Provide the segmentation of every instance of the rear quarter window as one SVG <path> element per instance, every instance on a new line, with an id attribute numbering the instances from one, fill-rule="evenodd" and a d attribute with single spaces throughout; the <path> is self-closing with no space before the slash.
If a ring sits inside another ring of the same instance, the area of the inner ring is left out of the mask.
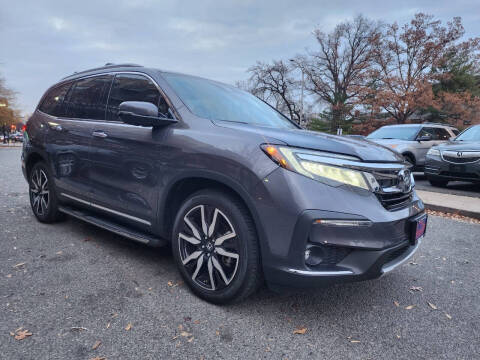
<path id="1" fill-rule="evenodd" d="M 40 106 L 39 105 L 39 110 L 47 114 L 54 116 L 65 116 L 66 110 L 65 103 L 65 99 L 67 98 L 72 85 L 72 82 L 53 87 L 45 96 Z"/>

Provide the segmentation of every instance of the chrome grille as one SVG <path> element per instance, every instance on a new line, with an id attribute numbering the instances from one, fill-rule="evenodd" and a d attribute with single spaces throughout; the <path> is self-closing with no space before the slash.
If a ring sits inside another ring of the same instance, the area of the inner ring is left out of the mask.
<path id="1" fill-rule="evenodd" d="M 443 160 L 447 161 L 447 162 L 459 164 L 471 163 L 476 162 L 480 160 L 480 152 L 478 151 L 457 151 L 445 150 L 447 151 L 442 151 L 442 156 Z"/>

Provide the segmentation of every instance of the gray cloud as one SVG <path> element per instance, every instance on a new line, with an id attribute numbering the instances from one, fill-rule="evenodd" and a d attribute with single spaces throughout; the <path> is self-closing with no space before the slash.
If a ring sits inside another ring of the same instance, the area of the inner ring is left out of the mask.
<path id="1" fill-rule="evenodd" d="M 452 2 L 426 1 L 298 1 L 275 0 L 255 1 L 251 0 L 235 1 L 161 1 L 145 0 L 111 1 L 32 1 L 12 2 L 0 0 L 0 35 L 1 40 L 0 71 L 6 78 L 9 85 L 19 92 L 19 104 L 24 112 L 31 112 L 45 89 L 60 78 L 73 72 L 101 65 L 107 62 L 133 62 L 156 67 L 199 75 L 230 83 L 246 77 L 245 70 L 257 60 L 268 61 L 278 58 L 289 58 L 307 47 L 314 48 L 315 44 L 311 32 L 316 25 L 328 31 L 339 22 L 361 13 L 378 20 L 403 22 L 409 20 L 414 13 L 420 11 L 431 13 L 445 21 L 455 16 L 462 16 L 468 36 L 478 36 L 480 32 L 480 4 L 477 0 Z"/>

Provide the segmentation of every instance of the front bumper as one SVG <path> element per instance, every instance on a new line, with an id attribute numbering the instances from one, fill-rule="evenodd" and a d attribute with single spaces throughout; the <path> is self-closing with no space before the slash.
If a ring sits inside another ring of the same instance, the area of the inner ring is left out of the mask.
<path id="1" fill-rule="evenodd" d="M 376 278 L 392 270 L 413 255 L 418 248 L 419 243 L 411 244 L 412 220 L 424 215 L 424 205 L 413 191 L 411 204 L 398 210 L 390 211 L 385 208 L 373 193 L 356 191 L 343 187 L 331 187 L 283 169 L 279 169 L 267 177 L 257 189 L 256 196 L 258 213 L 266 231 L 262 244 L 262 259 L 265 278 L 270 288 L 299 288 L 323 286 L 335 283 L 359 281 Z M 367 226 L 328 226 L 318 222 L 317 219 L 361 222 Z M 306 250 L 311 250 L 322 259 L 319 263 L 309 263 L 306 259 Z"/>
<path id="2" fill-rule="evenodd" d="M 391 271 L 409 259 L 417 250 L 423 237 L 413 243 L 410 238 L 412 231 L 413 220 L 424 216 L 424 212 L 407 219 L 390 223 L 377 223 L 365 228 L 345 227 L 323 227 L 314 223 L 320 214 L 324 220 L 326 218 L 324 212 L 307 211 L 300 218 L 295 236 L 295 245 L 291 250 L 291 256 L 294 260 L 288 265 L 269 268 L 266 277 L 272 287 L 293 287 L 300 288 L 331 285 L 335 283 L 361 281 L 376 278 Z M 318 264 L 308 264 L 305 253 L 305 249 L 309 249 L 310 255 L 315 252 L 322 261 Z M 337 219 L 341 214 L 329 214 Z M 303 233 L 310 228 L 309 234 Z M 307 241 L 301 241 L 306 235 Z"/>
<path id="3" fill-rule="evenodd" d="M 444 160 L 439 156 L 427 155 L 424 172 L 427 177 L 431 179 L 453 181 L 463 181 L 480 182 L 480 163 L 479 161 L 471 163 L 459 164 L 450 163 Z"/>

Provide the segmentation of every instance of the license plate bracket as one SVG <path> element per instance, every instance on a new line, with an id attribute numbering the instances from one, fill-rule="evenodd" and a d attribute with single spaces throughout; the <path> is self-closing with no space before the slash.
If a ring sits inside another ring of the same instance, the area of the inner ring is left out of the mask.
<path id="1" fill-rule="evenodd" d="M 417 243 L 418 239 L 419 239 L 424 236 L 426 232 L 427 222 L 428 217 L 427 214 L 424 214 L 419 217 L 416 218 L 411 221 L 411 228 L 410 241 L 413 245 Z"/>

